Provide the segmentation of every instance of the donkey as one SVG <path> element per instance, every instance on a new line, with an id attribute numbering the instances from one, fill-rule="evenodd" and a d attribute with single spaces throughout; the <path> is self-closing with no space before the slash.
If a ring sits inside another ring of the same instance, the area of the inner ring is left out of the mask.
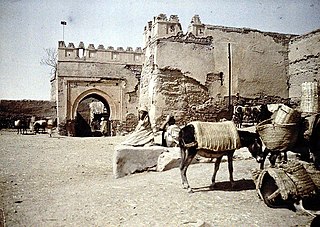
<path id="1" fill-rule="evenodd" d="M 28 121 L 24 119 L 19 119 L 15 121 L 14 124 L 14 125 L 17 130 L 17 134 L 26 134 L 27 132 L 28 125 Z"/>
<path id="2" fill-rule="evenodd" d="M 212 123 L 206 122 L 192 122 L 181 129 L 179 133 L 179 145 L 181 153 L 180 174 L 181 172 L 182 186 L 189 191 L 187 192 L 193 192 L 189 185 L 186 175 L 186 171 L 196 154 L 208 158 L 216 158 L 214 171 L 210 188 L 214 187 L 216 175 L 220 165 L 223 156 L 226 155 L 228 159 L 229 179 L 232 187 L 234 186 L 233 171 L 233 157 L 235 150 L 241 147 L 247 147 L 252 154 L 262 153 L 262 143 L 257 133 L 238 130 L 232 121 L 226 121 L 224 122 L 218 122 Z M 202 138 L 200 137 L 205 137 L 210 142 L 206 142 L 208 146 L 203 146 Z M 210 146 L 210 143 L 218 144 L 218 146 Z M 199 132 L 199 123 L 201 126 L 201 132 Z M 226 131 L 232 132 L 230 134 Z M 210 127 L 215 129 L 209 129 Z"/>
<path id="3" fill-rule="evenodd" d="M 45 130 L 47 126 L 47 120 L 38 120 L 36 121 L 35 121 L 33 125 L 35 132 L 36 133 L 40 133 L 40 129 L 41 129 L 41 133 L 45 133 Z"/>

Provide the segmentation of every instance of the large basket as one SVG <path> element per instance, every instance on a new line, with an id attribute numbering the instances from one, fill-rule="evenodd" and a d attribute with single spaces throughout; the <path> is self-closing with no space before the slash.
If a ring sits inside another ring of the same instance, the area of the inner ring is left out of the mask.
<path id="1" fill-rule="evenodd" d="M 256 130 L 260 136 L 266 147 L 271 150 L 284 151 L 290 150 L 295 144 L 297 140 L 299 131 L 298 125 L 295 123 L 286 124 L 282 124 L 272 123 L 272 122 L 271 118 L 260 123 L 256 126 Z"/>
<path id="2" fill-rule="evenodd" d="M 309 196 L 316 193 L 317 187 L 311 177 L 311 174 L 305 168 L 303 164 L 297 161 L 293 161 L 286 164 L 282 164 L 273 168 L 269 168 L 262 170 L 253 170 L 252 173 L 253 179 L 256 185 L 256 188 L 259 196 L 264 199 L 264 202 L 275 203 L 277 197 L 281 196 L 282 200 L 286 200 L 290 198 L 298 199 Z M 266 191 L 262 188 L 268 187 L 267 188 L 271 189 L 267 184 L 271 184 L 272 182 L 277 186 L 273 188 L 274 192 Z M 273 181 L 264 181 L 268 177 L 273 179 Z M 271 194 L 267 196 L 266 192 Z"/>
<path id="3" fill-rule="evenodd" d="M 300 161 L 303 165 L 309 175 L 313 181 L 314 183 L 317 187 L 320 193 L 320 170 L 318 170 L 316 169 L 314 164 L 312 163 L 304 162 Z"/>

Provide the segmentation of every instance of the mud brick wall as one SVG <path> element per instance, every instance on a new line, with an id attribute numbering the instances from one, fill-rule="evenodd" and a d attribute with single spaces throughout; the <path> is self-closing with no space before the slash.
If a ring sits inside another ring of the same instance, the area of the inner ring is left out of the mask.
<path id="1" fill-rule="evenodd" d="M 290 61 L 289 68 L 289 74 L 290 78 L 289 85 L 289 97 L 294 100 L 300 100 L 301 96 L 301 84 L 304 82 L 309 82 L 318 81 L 319 85 L 320 77 L 319 71 L 320 61 L 320 29 L 302 36 L 297 37 L 291 40 L 289 47 L 289 57 Z M 318 91 L 320 90 L 318 87 Z"/>

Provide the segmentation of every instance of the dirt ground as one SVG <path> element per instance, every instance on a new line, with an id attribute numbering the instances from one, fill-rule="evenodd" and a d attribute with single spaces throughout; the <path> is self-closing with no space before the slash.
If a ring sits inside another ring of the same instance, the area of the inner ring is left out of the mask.
<path id="1" fill-rule="evenodd" d="M 234 161 L 234 177 L 237 183 L 233 190 L 229 190 L 227 164 L 222 162 L 217 177 L 217 188 L 213 190 L 208 189 L 213 169 L 213 163 L 194 164 L 189 167 L 188 174 L 189 183 L 195 192 L 190 194 L 182 189 L 179 169 L 175 168 L 164 172 L 146 172 L 135 174 L 119 179 L 114 179 L 112 171 L 112 160 L 114 147 L 126 138 L 124 137 L 100 137 L 82 138 L 54 136 L 50 139 L 47 134 L 29 135 L 17 135 L 15 131 L 3 130 L 0 133 L 0 206 L 4 211 L 7 226 L 159 226 L 290 226 L 309 226 L 313 217 L 300 211 L 294 212 L 287 209 L 273 209 L 266 206 L 258 197 L 251 176 L 251 169 L 259 167 L 257 163 L 252 159 Z"/>

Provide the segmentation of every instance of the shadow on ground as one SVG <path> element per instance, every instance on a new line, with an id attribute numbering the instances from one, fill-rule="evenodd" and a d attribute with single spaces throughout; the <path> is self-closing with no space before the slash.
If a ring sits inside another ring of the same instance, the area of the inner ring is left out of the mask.
<path id="1" fill-rule="evenodd" d="M 242 179 L 234 182 L 234 186 L 232 188 L 229 181 L 220 182 L 216 182 L 213 188 L 209 186 L 200 187 L 191 189 L 195 192 L 218 191 L 236 191 L 251 190 L 255 190 L 256 187 L 253 181 L 254 180 L 246 179 Z"/>

